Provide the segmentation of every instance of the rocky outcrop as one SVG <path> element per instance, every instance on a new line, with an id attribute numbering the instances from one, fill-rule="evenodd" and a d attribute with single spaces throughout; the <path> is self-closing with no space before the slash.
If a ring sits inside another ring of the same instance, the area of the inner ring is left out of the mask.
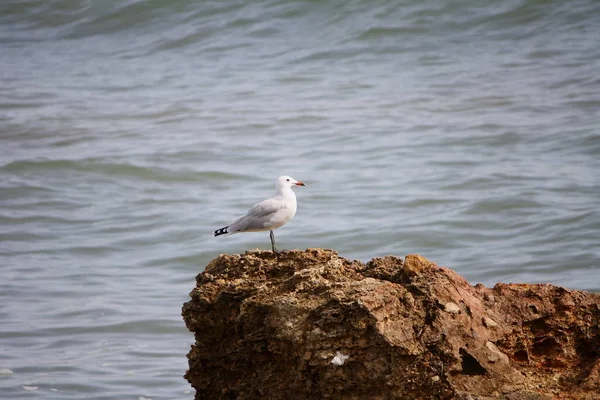
<path id="1" fill-rule="evenodd" d="M 419 255 L 407 255 L 404 260 L 391 256 L 374 259 L 367 264 L 342 258 L 332 250 L 310 249 L 304 251 L 290 251 L 277 255 L 269 251 L 255 251 L 240 255 L 223 255 L 214 260 L 197 277 L 197 285 L 183 309 L 185 324 L 195 335 L 195 343 L 188 355 L 189 367 L 186 377 L 196 391 L 196 399 L 594 399 L 600 399 L 600 295 L 543 284 L 498 284 L 493 288 L 470 284 L 452 270 L 438 266 Z"/>

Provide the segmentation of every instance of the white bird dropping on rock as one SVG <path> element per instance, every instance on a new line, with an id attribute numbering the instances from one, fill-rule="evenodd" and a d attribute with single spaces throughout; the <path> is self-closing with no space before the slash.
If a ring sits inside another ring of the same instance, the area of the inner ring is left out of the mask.
<path id="1" fill-rule="evenodd" d="M 276 182 L 277 194 L 269 199 L 260 202 L 256 204 L 244 215 L 231 222 L 229 225 L 214 231 L 214 236 L 244 232 L 256 232 L 269 230 L 273 253 L 279 253 L 275 246 L 275 242 L 273 230 L 282 226 L 291 220 L 295 215 L 297 208 L 297 203 L 295 194 L 292 189 L 293 186 L 307 186 L 302 182 L 296 180 L 289 176 L 280 176 Z"/>
<path id="2" fill-rule="evenodd" d="M 350 356 L 345 355 L 339 351 L 337 351 L 335 356 L 331 361 L 332 364 L 338 366 L 342 366 L 349 357 Z"/>

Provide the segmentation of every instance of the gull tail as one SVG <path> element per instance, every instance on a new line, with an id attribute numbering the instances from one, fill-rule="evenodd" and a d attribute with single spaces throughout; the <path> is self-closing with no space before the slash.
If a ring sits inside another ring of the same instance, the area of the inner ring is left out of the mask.
<path id="1" fill-rule="evenodd" d="M 228 230 L 229 226 L 227 226 L 222 228 L 221 228 L 215 231 L 214 232 L 214 237 L 221 235 L 228 234 Z"/>

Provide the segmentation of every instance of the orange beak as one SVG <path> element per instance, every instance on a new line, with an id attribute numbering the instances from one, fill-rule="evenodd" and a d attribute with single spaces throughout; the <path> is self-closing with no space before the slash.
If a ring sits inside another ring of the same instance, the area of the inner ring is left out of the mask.
<path id="1" fill-rule="evenodd" d="M 306 186 L 305 183 L 301 182 L 303 181 L 299 181 L 295 183 L 295 185 L 300 186 Z"/>

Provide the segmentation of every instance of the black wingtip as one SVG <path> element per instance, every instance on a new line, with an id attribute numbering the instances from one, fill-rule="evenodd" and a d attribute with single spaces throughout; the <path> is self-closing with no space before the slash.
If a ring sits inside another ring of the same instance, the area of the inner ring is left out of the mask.
<path id="1" fill-rule="evenodd" d="M 214 237 L 225 234 L 229 233 L 227 232 L 228 226 L 227 227 L 221 228 L 215 231 L 214 232 Z"/>

